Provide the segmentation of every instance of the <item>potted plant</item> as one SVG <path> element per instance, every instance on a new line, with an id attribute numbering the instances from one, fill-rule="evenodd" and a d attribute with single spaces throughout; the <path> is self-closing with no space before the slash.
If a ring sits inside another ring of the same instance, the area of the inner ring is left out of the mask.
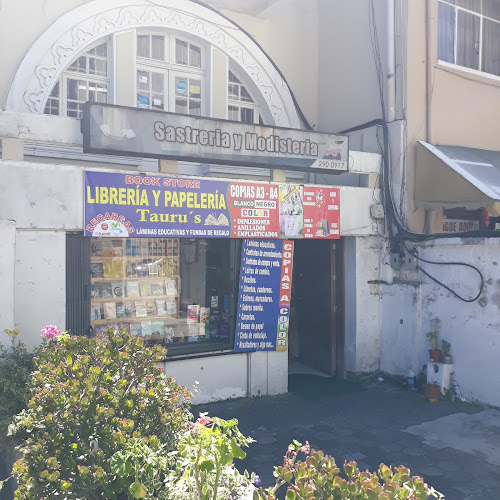
<path id="1" fill-rule="evenodd" d="M 438 399 L 440 391 L 440 386 L 436 384 L 423 384 L 424 392 L 430 403 L 434 403 L 438 401 Z"/>
<path id="2" fill-rule="evenodd" d="M 451 355 L 450 354 L 451 344 L 445 340 L 442 340 L 442 359 L 444 364 L 451 364 L 453 363 L 453 359 Z"/>
<path id="3" fill-rule="evenodd" d="M 431 326 L 432 330 L 428 332 L 426 336 L 427 340 L 431 343 L 431 348 L 429 351 L 430 359 L 435 362 L 440 362 L 441 358 L 441 350 L 437 349 L 438 341 L 441 325 L 441 321 L 438 317 L 431 319 Z"/>

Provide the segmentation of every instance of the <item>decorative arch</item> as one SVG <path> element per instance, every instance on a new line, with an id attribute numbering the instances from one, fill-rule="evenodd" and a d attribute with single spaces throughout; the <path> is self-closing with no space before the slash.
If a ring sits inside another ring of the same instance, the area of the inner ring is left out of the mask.
<path id="1" fill-rule="evenodd" d="M 38 38 L 23 60 L 16 73 L 5 102 L 5 109 L 20 112 L 43 113 L 43 106 L 60 74 L 70 60 L 100 38 L 126 29 L 162 27 L 193 35 L 216 47 L 242 69 L 260 92 L 276 125 L 295 128 L 300 127 L 300 122 L 289 87 L 268 57 L 253 40 L 236 25 L 215 11 L 198 3 L 185 0 L 163 0 L 164 5 L 153 5 L 146 0 L 96 0 L 70 11 L 60 18 Z"/>

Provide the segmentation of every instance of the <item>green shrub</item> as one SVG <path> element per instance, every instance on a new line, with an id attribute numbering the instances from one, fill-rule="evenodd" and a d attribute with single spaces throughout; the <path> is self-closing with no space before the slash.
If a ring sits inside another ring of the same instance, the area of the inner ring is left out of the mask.
<path id="1" fill-rule="evenodd" d="M 27 349 L 24 343 L 18 340 L 19 331 L 15 330 L 7 330 L 4 332 L 10 337 L 11 348 L 7 348 L 0 342 L 0 434 L 4 439 L 7 435 L 7 429 L 13 417 L 21 411 L 25 409 L 30 398 L 30 378 L 34 367 L 33 356 Z M 5 446 L 5 442 L 2 438 L 2 445 Z"/>
<path id="2" fill-rule="evenodd" d="M 254 440 L 242 435 L 237 426 L 237 420 L 228 421 L 214 417 L 210 418 L 203 413 L 196 422 L 191 423 L 179 442 L 178 451 L 169 453 L 157 442 L 147 443 L 137 438 L 131 439 L 122 450 L 115 453 L 111 460 L 111 468 L 114 474 L 130 484 L 129 493 L 136 498 L 171 500 L 204 500 L 237 499 L 250 491 L 252 477 L 247 472 L 240 474 L 233 464 L 234 459 L 243 459 L 246 455 L 242 448 Z"/>
<path id="3" fill-rule="evenodd" d="M 337 500 L 395 500 L 402 499 L 415 500 L 426 499 L 430 496 L 443 499 L 443 495 L 428 487 L 420 477 L 412 477 L 409 470 L 402 466 L 393 469 L 383 464 L 379 468 L 378 473 L 362 472 L 358 469 L 356 462 L 346 462 L 343 469 L 347 479 L 343 479 L 333 457 L 326 455 L 321 451 L 310 450 L 308 443 L 304 446 L 295 441 L 289 448 L 284 458 L 283 466 L 275 467 L 276 486 L 265 490 L 261 488 L 253 493 L 254 500 L 277 500 L 277 492 L 282 486 L 286 487 L 286 500 L 326 499 Z M 305 461 L 296 460 L 299 452 L 303 452 L 307 456 Z"/>
<path id="4" fill-rule="evenodd" d="M 106 333 L 91 339 L 84 337 L 54 336 L 39 353 L 32 379 L 34 394 L 25 410 L 18 415 L 10 429 L 12 433 L 28 433 L 20 448 L 23 457 L 14 464 L 14 474 L 20 483 L 15 495 L 15 499 L 87 498 L 116 498 L 116 494 L 129 494 L 130 482 L 114 474 L 111 467 L 111 456 L 125 447 L 131 438 L 142 438 L 149 444 L 160 443 L 166 453 L 176 450 L 180 436 L 186 429 L 191 415 L 188 410 L 190 392 L 176 383 L 173 378 L 165 378 L 162 369 L 156 366 L 165 356 L 166 350 L 159 346 L 147 347 L 141 338 L 107 328 Z"/>
<path id="5" fill-rule="evenodd" d="M 26 407 L 30 397 L 30 378 L 34 367 L 33 354 L 29 352 L 24 343 L 19 340 L 19 331 L 6 329 L 5 333 L 9 338 L 10 345 L 5 346 L 0 341 L 0 479 L 9 476 L 15 456 L 15 447 L 19 438 L 15 439 L 7 435 L 8 426 L 12 421 L 13 417 Z M 8 480 L 0 481 L 0 490 Z M 12 483 L 7 494 L 13 495 Z"/>

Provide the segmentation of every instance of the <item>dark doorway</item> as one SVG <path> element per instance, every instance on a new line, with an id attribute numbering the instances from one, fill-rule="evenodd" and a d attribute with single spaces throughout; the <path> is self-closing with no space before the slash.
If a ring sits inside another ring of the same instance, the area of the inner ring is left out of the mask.
<path id="1" fill-rule="evenodd" d="M 337 365 L 336 305 L 337 301 L 336 286 L 336 243 L 330 240 L 295 240 L 293 281 L 290 328 L 289 360 L 295 366 L 306 366 L 330 376 L 336 375 Z"/>

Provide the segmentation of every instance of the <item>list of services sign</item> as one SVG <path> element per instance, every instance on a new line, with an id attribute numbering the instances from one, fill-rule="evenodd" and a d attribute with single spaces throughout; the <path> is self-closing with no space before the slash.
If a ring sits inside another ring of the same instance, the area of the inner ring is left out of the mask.
<path id="1" fill-rule="evenodd" d="M 242 254 L 235 340 L 235 351 L 251 351 L 255 350 L 270 351 L 285 351 L 287 347 L 291 292 L 293 257 L 293 242 L 285 240 L 244 240 L 242 248 Z"/>

